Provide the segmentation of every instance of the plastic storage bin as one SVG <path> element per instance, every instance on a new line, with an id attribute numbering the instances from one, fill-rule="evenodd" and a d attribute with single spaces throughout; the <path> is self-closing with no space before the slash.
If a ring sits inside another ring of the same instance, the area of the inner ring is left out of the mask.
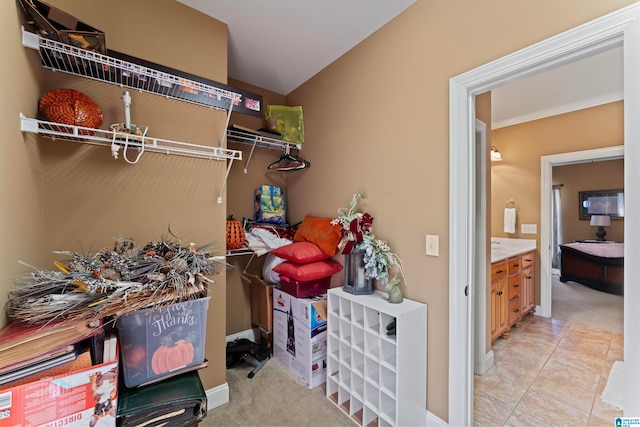
<path id="1" fill-rule="evenodd" d="M 280 289 L 283 291 L 296 298 L 303 298 L 321 295 L 326 293 L 330 286 L 331 276 L 319 279 L 307 281 L 300 281 L 280 274 Z"/>
<path id="2" fill-rule="evenodd" d="M 207 311 L 210 297 L 207 297 L 174 304 L 163 308 L 149 308 L 122 316 L 115 322 L 120 338 L 120 349 L 124 382 L 127 387 L 136 387 L 186 370 L 190 367 L 198 367 L 204 360 Z"/>

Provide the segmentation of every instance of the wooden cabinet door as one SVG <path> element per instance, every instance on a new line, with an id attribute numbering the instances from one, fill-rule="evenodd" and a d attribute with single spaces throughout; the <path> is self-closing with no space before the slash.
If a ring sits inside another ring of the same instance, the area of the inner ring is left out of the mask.
<path id="1" fill-rule="evenodd" d="M 523 289 L 522 290 L 522 311 L 523 315 L 527 313 L 532 310 L 535 306 L 535 288 L 534 271 L 533 266 L 530 266 L 524 269 L 523 269 L 521 273 Z"/>
<path id="2" fill-rule="evenodd" d="M 522 315 L 526 314 L 535 308 L 535 273 L 534 275 L 535 268 L 534 259 L 535 253 L 531 252 L 526 254 L 522 255 L 521 265 L 522 265 L 521 275 L 522 291 L 521 297 L 522 301 Z"/>
<path id="3" fill-rule="evenodd" d="M 507 276 L 508 268 L 508 264 L 506 260 L 492 263 L 491 274 L 491 341 L 495 340 L 507 330 L 508 326 L 508 280 Z"/>
<path id="4" fill-rule="evenodd" d="M 493 283 L 492 284 L 492 302 L 491 325 L 491 340 L 493 341 L 504 333 L 510 327 L 509 322 L 508 279 L 505 277 Z"/>
<path id="5" fill-rule="evenodd" d="M 498 285 L 495 281 L 491 285 L 491 341 L 495 340 L 498 336 L 499 325 L 500 321 L 499 313 L 500 303 L 500 299 L 498 293 Z"/>

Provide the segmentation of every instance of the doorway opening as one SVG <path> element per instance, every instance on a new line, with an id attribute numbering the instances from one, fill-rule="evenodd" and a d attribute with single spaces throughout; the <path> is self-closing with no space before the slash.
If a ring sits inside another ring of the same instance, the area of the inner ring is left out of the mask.
<path id="1" fill-rule="evenodd" d="M 449 278 L 450 282 L 449 363 L 449 425 L 471 425 L 473 412 L 473 311 L 476 263 L 486 258 L 486 251 L 478 247 L 473 226 L 475 222 L 475 155 L 474 136 L 475 96 L 511 81 L 549 69 L 614 47 L 624 45 L 624 76 L 640 76 L 640 24 L 636 18 L 640 13 L 640 4 L 635 4 L 608 15 L 454 78 L 450 82 L 450 171 L 456 171 L 450 174 L 450 259 Z M 628 77 L 624 86 L 625 112 L 625 141 L 636 141 L 625 146 L 625 160 L 632 164 L 640 163 L 640 124 L 632 118 L 640 113 L 640 82 Z M 629 288 L 625 293 L 625 352 L 625 378 L 632 378 L 640 372 L 640 336 L 633 337 L 628 325 L 640 324 L 640 313 L 629 308 L 640 303 L 640 290 Z M 631 189 L 631 183 L 636 182 L 640 173 L 625 167 L 626 210 L 640 209 L 640 189 Z M 640 384 L 624 380 L 624 400 L 625 412 L 632 413 L 640 401 Z M 625 224 L 625 237 L 640 231 L 640 218 L 629 217 Z M 640 256 L 640 246 L 626 237 L 625 257 Z M 625 282 L 633 275 L 640 266 L 628 265 L 625 271 Z"/>
<path id="2" fill-rule="evenodd" d="M 552 313 L 552 264 L 553 216 L 552 212 L 553 198 L 552 181 L 553 167 L 595 161 L 614 160 L 624 158 L 625 146 L 617 146 L 606 148 L 565 153 L 555 155 L 543 156 L 541 160 L 541 233 L 540 255 L 541 265 L 540 298 L 541 302 L 539 312 L 542 316 L 549 317 Z"/>

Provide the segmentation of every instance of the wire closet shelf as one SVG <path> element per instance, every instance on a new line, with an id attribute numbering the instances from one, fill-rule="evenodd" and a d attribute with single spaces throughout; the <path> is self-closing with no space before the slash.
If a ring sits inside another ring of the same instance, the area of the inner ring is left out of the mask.
<path id="1" fill-rule="evenodd" d="M 115 144 L 125 144 L 125 147 L 144 151 L 185 156 L 213 160 L 228 160 L 225 176 L 217 199 L 218 203 L 222 203 L 222 195 L 234 160 L 242 160 L 242 151 L 225 149 L 226 133 L 233 107 L 241 101 L 242 95 L 231 91 L 127 61 L 51 40 L 27 31 L 22 27 L 22 46 L 39 51 L 43 67 L 45 68 L 124 87 L 218 110 L 227 111 L 225 126 L 218 147 L 147 137 L 135 137 L 123 132 L 111 130 L 95 129 L 49 122 L 25 117 L 21 112 L 20 117 L 22 131 L 36 133 L 51 139 L 72 141 L 105 146 L 111 146 L 113 152 Z M 217 105 L 212 104 L 215 99 Z"/>
<path id="2" fill-rule="evenodd" d="M 229 110 L 241 100 L 241 95 L 234 92 L 130 62 L 41 37 L 22 28 L 23 37 L 22 42 L 24 46 L 39 51 L 42 61 L 42 66 L 46 68 L 125 87 L 207 107 L 222 110 Z M 197 93 L 204 94 L 213 99 L 229 101 L 227 108 L 216 107 L 206 102 L 206 97 L 189 97 L 188 93 Z"/>
<path id="3" fill-rule="evenodd" d="M 37 133 L 49 139 L 69 141 L 111 147 L 114 142 L 122 146 L 126 143 L 129 148 L 159 153 L 185 156 L 213 160 L 242 160 L 242 152 L 213 146 L 206 146 L 152 137 L 142 137 L 106 129 L 97 129 L 51 122 L 29 118 L 21 114 L 21 131 L 26 132 Z"/>
<path id="4" fill-rule="evenodd" d="M 248 174 L 248 168 L 254 153 L 256 147 L 281 150 L 288 154 L 290 153 L 292 149 L 300 150 L 303 144 L 300 144 L 284 141 L 275 137 L 271 137 L 251 132 L 244 131 L 230 127 L 227 130 L 227 140 L 231 142 L 249 145 L 252 146 L 244 167 L 244 173 Z"/>

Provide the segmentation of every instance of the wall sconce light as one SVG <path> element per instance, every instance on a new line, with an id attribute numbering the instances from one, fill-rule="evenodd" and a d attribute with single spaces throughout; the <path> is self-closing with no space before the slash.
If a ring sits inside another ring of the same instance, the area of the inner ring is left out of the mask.
<path id="1" fill-rule="evenodd" d="M 611 219 L 609 215 L 591 215 L 590 226 L 597 226 L 598 228 L 596 232 L 596 236 L 598 241 L 605 241 L 606 232 L 604 229 L 605 226 L 611 226 Z"/>
<path id="2" fill-rule="evenodd" d="M 502 157 L 500 153 L 496 147 L 491 145 L 490 156 L 491 161 L 501 161 L 502 159 Z"/>

